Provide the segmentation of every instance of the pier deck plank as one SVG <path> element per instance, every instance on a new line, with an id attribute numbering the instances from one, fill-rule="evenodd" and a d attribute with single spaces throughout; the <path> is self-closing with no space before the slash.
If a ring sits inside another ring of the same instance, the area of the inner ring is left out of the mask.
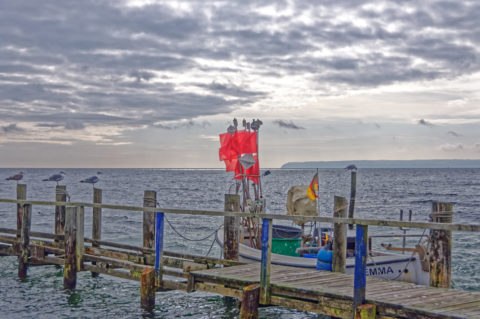
<path id="1" fill-rule="evenodd" d="M 432 288 L 403 282 L 386 280 L 375 278 L 367 278 L 367 302 L 377 304 L 378 312 L 385 316 L 410 318 L 414 315 L 418 318 L 480 318 L 480 293 L 442 288 Z M 304 269 L 285 266 L 271 265 L 271 287 L 275 295 L 279 300 L 283 297 L 296 298 L 317 303 L 305 308 L 320 312 L 325 311 L 326 307 L 330 309 L 337 308 L 339 317 L 347 317 L 352 313 L 345 302 L 353 299 L 353 275 Z M 238 285 L 258 283 L 260 272 L 260 264 L 249 264 L 237 266 L 196 271 L 192 272 L 196 281 L 208 283 L 221 281 L 225 283 L 234 282 Z"/>

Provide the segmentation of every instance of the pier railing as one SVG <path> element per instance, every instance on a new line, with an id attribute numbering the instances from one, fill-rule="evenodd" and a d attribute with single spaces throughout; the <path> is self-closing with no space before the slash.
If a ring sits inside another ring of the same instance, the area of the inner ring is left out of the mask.
<path id="1" fill-rule="evenodd" d="M 451 255 L 452 231 L 480 232 L 480 225 L 452 223 L 453 204 L 432 202 L 432 222 L 418 222 L 351 218 L 347 218 L 348 201 L 344 198 L 335 196 L 333 217 L 320 217 L 292 216 L 262 213 L 240 213 L 240 200 L 238 195 L 226 194 L 224 211 L 218 211 L 166 208 L 157 206 L 155 191 L 145 191 L 143 200 L 144 206 L 132 206 L 103 204 L 101 190 L 95 188 L 93 203 L 83 202 L 66 202 L 66 187 L 56 186 L 56 201 L 26 200 L 26 185 L 17 185 L 17 199 L 0 199 L 0 203 L 17 204 L 17 229 L 0 228 L 0 233 L 16 235 L 14 236 L 0 235 L 0 253 L 19 256 L 18 277 L 26 277 L 29 263 L 64 265 L 64 288 L 75 288 L 77 271 L 91 271 L 93 275 L 102 273 L 141 281 L 142 305 L 146 308 L 151 308 L 154 304 L 155 291 L 160 289 L 179 289 L 191 291 L 195 285 L 193 277 L 188 274 L 193 270 L 216 265 L 229 266 L 238 265 L 239 249 L 240 217 L 262 219 L 261 246 L 261 263 L 258 294 L 259 303 L 267 306 L 270 302 L 271 290 L 270 286 L 272 227 L 273 220 L 330 223 L 334 224 L 333 270 L 337 272 L 345 272 L 346 258 L 346 228 L 348 224 L 356 224 L 356 244 L 353 309 L 357 311 L 372 311 L 366 307 L 359 307 L 365 303 L 368 226 L 399 227 L 429 229 L 430 250 L 427 254 L 429 261 L 430 285 L 436 287 L 449 287 L 451 279 Z M 199 216 L 217 216 L 224 217 L 224 236 L 223 259 L 163 251 L 164 214 L 179 214 Z M 101 221 L 102 209 L 143 212 L 143 243 L 141 247 L 104 241 L 101 240 Z M 55 206 L 55 234 L 30 232 L 32 205 Z M 84 207 L 93 207 L 92 238 L 84 237 Z M 164 280 L 163 275 L 182 277 L 187 279 L 186 283 Z M 244 294 L 251 294 L 257 290 L 249 286 L 244 289 Z M 38 240 L 31 240 L 30 237 L 53 239 L 53 242 Z M 183 272 L 164 268 L 163 266 L 182 268 Z M 254 310 L 242 309 L 244 318 Z M 129 273 L 116 268 L 129 269 Z"/>

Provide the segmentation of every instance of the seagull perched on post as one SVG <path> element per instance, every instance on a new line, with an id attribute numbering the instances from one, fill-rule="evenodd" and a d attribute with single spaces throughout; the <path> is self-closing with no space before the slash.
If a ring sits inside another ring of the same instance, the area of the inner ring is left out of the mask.
<path id="1" fill-rule="evenodd" d="M 80 181 L 82 183 L 88 183 L 92 184 L 93 188 L 96 182 L 97 183 L 99 180 L 100 179 L 96 176 L 92 176 L 88 178 Z"/>
<path id="2" fill-rule="evenodd" d="M 347 165 L 349 166 L 345 167 L 345 170 L 349 170 L 356 171 L 357 169 L 357 168 L 354 164 L 350 164 L 352 165 Z"/>
<path id="3" fill-rule="evenodd" d="M 8 180 L 15 180 L 17 183 L 18 185 L 18 181 L 19 181 L 23 178 L 23 174 L 24 174 L 21 170 L 20 172 L 5 179 Z"/>
<path id="4" fill-rule="evenodd" d="M 62 171 L 59 172 L 59 173 L 51 175 L 49 178 L 41 180 L 44 181 L 54 181 L 59 185 L 58 183 L 65 178 L 64 177 L 64 176 L 66 173 Z"/>

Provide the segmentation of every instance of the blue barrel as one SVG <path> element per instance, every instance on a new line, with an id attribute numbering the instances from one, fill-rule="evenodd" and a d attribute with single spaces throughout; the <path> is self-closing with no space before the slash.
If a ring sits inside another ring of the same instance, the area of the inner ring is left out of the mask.
<path id="1" fill-rule="evenodd" d="M 332 271 L 333 252 L 324 248 L 324 249 L 319 250 L 318 254 L 317 255 L 317 262 L 316 269 L 319 270 Z"/>

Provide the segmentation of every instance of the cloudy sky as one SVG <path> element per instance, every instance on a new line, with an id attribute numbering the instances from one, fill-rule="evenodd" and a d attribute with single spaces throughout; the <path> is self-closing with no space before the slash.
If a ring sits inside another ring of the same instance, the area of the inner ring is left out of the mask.
<path id="1" fill-rule="evenodd" d="M 0 0 L 0 167 L 223 167 L 218 160 L 218 134 L 223 133 L 233 118 L 261 119 L 260 148 L 261 167 L 278 167 L 288 161 L 376 159 L 480 159 L 480 2 L 472 0 L 376 1 L 344 0 L 305 1 L 193 0 L 184 1 L 56 0 Z"/>

